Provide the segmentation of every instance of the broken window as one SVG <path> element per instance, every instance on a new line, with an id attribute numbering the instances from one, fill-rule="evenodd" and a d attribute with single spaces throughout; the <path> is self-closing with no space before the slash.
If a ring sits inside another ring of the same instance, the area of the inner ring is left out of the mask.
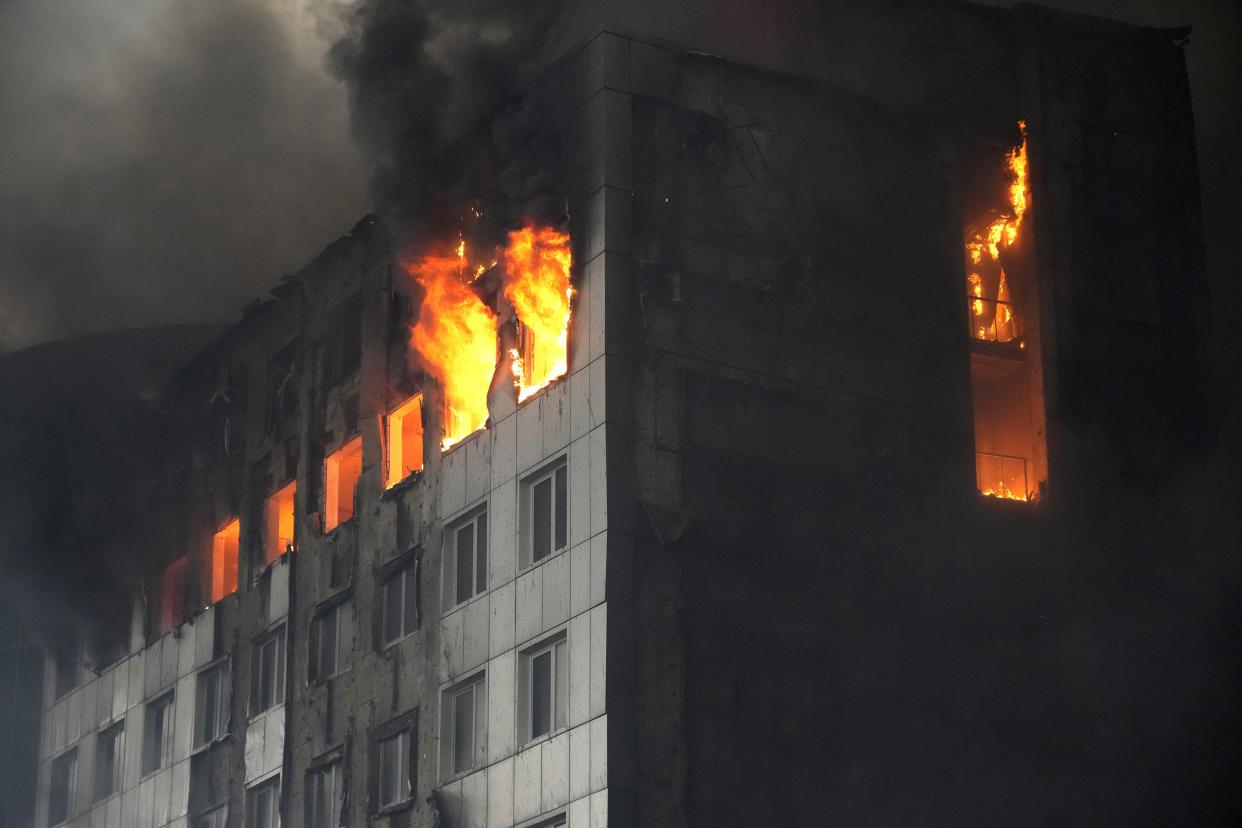
<path id="1" fill-rule="evenodd" d="M 50 777 L 48 812 L 48 825 L 54 825 L 64 822 L 74 815 L 74 807 L 77 785 L 77 748 L 72 748 L 52 761 Z"/>
<path id="2" fill-rule="evenodd" d="M 442 750 L 441 760 L 442 776 L 449 777 L 480 767 L 485 763 L 486 749 L 486 723 L 487 719 L 485 674 L 478 673 L 444 692 L 444 700 L 442 706 L 441 738 Z"/>
<path id="3" fill-rule="evenodd" d="M 124 750 L 125 721 L 121 721 L 99 732 L 96 742 L 94 774 L 94 800 L 98 802 L 121 791 Z"/>
<path id="4" fill-rule="evenodd" d="M 236 591 L 238 586 L 238 568 L 240 521 L 235 517 L 213 536 L 211 572 L 211 595 L 213 604 Z"/>
<path id="5" fill-rule="evenodd" d="M 188 576 L 188 557 L 182 556 L 165 568 L 160 579 L 158 630 L 160 635 L 167 634 L 184 619 L 184 601 Z"/>
<path id="6" fill-rule="evenodd" d="M 361 333 L 362 293 L 357 292 L 340 303 L 329 312 L 327 322 L 328 337 L 325 352 L 327 382 L 331 385 L 355 373 L 359 367 L 361 355 Z"/>
<path id="7" fill-rule="evenodd" d="M 418 394 L 408 399 L 388 415 L 388 446 L 386 487 L 392 487 L 413 473 L 423 470 L 423 444 L 422 395 Z"/>
<path id="8" fill-rule="evenodd" d="M 1036 499 L 1046 479 L 1046 452 L 1043 436 L 1044 419 L 1036 275 L 1031 263 L 1029 222 L 1023 227 L 1029 199 L 1026 124 L 1019 121 L 1020 143 L 1007 153 L 992 153 L 972 174 L 966 199 L 971 220 L 965 234 L 966 299 L 971 345 L 971 372 L 977 489 L 986 496 L 1021 501 Z"/>
<path id="9" fill-rule="evenodd" d="M 343 786 L 342 761 L 338 759 L 310 770 L 308 774 L 307 794 L 308 828 L 338 828 L 341 824 L 341 814 L 343 799 Z"/>
<path id="10" fill-rule="evenodd" d="M 406 727 L 387 737 L 380 739 L 378 743 L 379 773 L 378 784 L 379 802 L 381 809 L 408 801 L 412 795 L 412 788 L 410 780 L 411 729 Z"/>
<path id="11" fill-rule="evenodd" d="M 247 828 L 279 828 L 280 822 L 280 777 L 276 776 L 250 788 L 247 792 Z"/>
<path id="12" fill-rule="evenodd" d="M 283 625 L 256 642 L 254 649 L 253 667 L 251 679 L 253 688 L 251 714 L 256 715 L 284 702 L 285 686 L 285 630 Z"/>
<path id="13" fill-rule="evenodd" d="M 350 600 L 344 600 L 322 611 L 312 623 L 311 638 L 311 675 L 316 682 L 323 682 L 349 669 L 353 638 L 353 608 Z"/>
<path id="14" fill-rule="evenodd" d="M 296 491 L 296 482 L 291 482 L 269 497 L 265 507 L 266 530 L 265 543 L 265 562 L 270 563 L 294 548 L 295 521 L 294 516 L 294 506 Z"/>
<path id="15" fill-rule="evenodd" d="M 297 415 L 298 405 L 297 359 L 299 341 L 295 339 L 271 357 L 268 364 L 269 416 L 268 431 L 272 433 L 280 422 L 293 419 Z"/>
<path id="16" fill-rule="evenodd" d="M 202 672 L 198 676 L 197 686 L 196 734 L 195 745 L 200 746 L 208 744 L 224 735 L 228 730 L 230 686 L 229 681 L 228 663 L 224 662 Z"/>
<path id="17" fill-rule="evenodd" d="M 485 591 L 487 587 L 487 566 L 488 524 L 486 507 L 479 507 L 471 513 L 449 525 L 446 531 L 444 562 L 444 592 L 446 606 L 456 606 Z"/>
<path id="18" fill-rule="evenodd" d="M 382 592 L 383 622 L 383 646 L 388 646 L 414 631 L 417 626 L 417 562 L 412 562 L 390 575 L 383 581 Z"/>
<path id="19" fill-rule="evenodd" d="M 174 694 L 171 691 L 148 703 L 145 711 L 143 737 L 143 774 L 146 775 L 169 765 L 171 760 L 173 726 Z"/>
<path id="20" fill-rule="evenodd" d="M 519 702 L 522 710 L 522 734 L 526 742 L 566 726 L 568 699 L 568 661 L 566 636 L 563 632 L 522 652 L 520 666 Z"/>
<path id="21" fill-rule="evenodd" d="M 54 671 L 54 698 L 59 699 L 77 687 L 79 682 L 81 641 L 76 631 L 71 628 L 66 628 L 63 634 L 65 639 L 55 648 Z"/>
<path id="22" fill-rule="evenodd" d="M 527 478 L 522 484 L 521 496 L 522 516 L 522 564 L 526 566 L 537 562 L 566 547 L 568 538 L 567 509 L 567 471 L 565 457 L 561 458 Z"/>
<path id="23" fill-rule="evenodd" d="M 362 441 L 360 436 L 348 442 L 325 459 L 325 474 L 324 531 L 331 531 L 341 524 L 351 519 L 354 515 L 356 488 L 362 469 Z"/>

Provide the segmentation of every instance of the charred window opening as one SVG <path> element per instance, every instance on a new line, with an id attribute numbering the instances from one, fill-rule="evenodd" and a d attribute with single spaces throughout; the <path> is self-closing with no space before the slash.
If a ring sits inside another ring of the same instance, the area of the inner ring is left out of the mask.
<path id="1" fill-rule="evenodd" d="M 158 610 L 158 634 L 163 635 L 168 633 L 184 619 L 184 601 L 188 582 L 189 562 L 188 557 L 182 556 L 167 566 L 161 573 Z"/>
<path id="2" fill-rule="evenodd" d="M 296 482 L 290 482 L 267 499 L 265 510 L 266 529 L 265 536 L 265 563 L 270 563 L 295 547 L 295 506 Z"/>
<path id="3" fill-rule="evenodd" d="M 61 641 L 54 649 L 54 683 L 53 688 L 54 698 L 59 699 L 78 686 L 80 675 L 80 665 L 81 641 L 76 631 L 71 628 L 67 627 L 61 633 Z"/>
<path id="4" fill-rule="evenodd" d="M 326 379 L 329 384 L 334 384 L 356 373 L 360 365 L 362 331 L 361 326 L 362 304 L 362 295 L 360 291 L 348 297 L 329 312 L 327 322 L 328 337 L 325 352 L 325 361 Z"/>
<path id="5" fill-rule="evenodd" d="M 339 449 L 325 458 L 324 481 L 324 531 L 329 532 L 353 517 L 355 509 L 355 498 L 357 485 L 362 469 L 362 441 L 360 436 L 347 442 Z"/>
<path id="6" fill-rule="evenodd" d="M 1018 122 L 1018 140 L 1008 152 L 991 150 L 968 174 L 964 247 L 965 295 L 971 345 L 971 371 L 977 488 L 985 496 L 1022 501 L 1035 500 L 1046 482 L 1046 451 L 1043 438 L 1044 413 L 1039 339 L 1037 274 L 1032 264 L 1029 215 L 1028 152 L 1025 122 Z"/>
<path id="7" fill-rule="evenodd" d="M 388 415 L 387 426 L 386 488 L 390 488 L 423 468 L 423 432 L 422 395 L 418 394 L 406 400 Z"/>
<path id="8" fill-rule="evenodd" d="M 238 589 L 238 565 L 240 530 L 240 522 L 237 517 L 230 521 L 213 536 L 211 571 L 211 593 L 212 603 L 217 602 Z"/>
<path id="9" fill-rule="evenodd" d="M 268 433 L 274 432 L 282 422 L 294 419 L 297 415 L 299 400 L 297 377 L 298 362 L 297 358 L 299 342 L 295 339 L 279 351 L 269 360 L 268 369 Z"/>

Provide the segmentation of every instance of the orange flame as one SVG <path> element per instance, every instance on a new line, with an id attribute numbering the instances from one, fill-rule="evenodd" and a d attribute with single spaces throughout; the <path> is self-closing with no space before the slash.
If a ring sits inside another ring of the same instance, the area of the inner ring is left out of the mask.
<path id="1" fill-rule="evenodd" d="M 488 417 L 487 394 L 498 358 L 497 317 L 468 285 L 464 275 L 470 272 L 466 264 L 466 248 L 463 240 L 450 255 L 428 255 L 405 267 L 425 292 L 417 322 L 411 333 L 411 344 L 421 358 L 425 370 L 438 381 L 444 390 L 446 414 L 441 446 L 446 449 L 482 426 Z"/>
<path id="2" fill-rule="evenodd" d="M 521 402 L 567 372 L 567 339 L 572 289 L 570 285 L 571 255 L 569 236 L 552 228 L 529 225 L 509 233 L 503 256 L 505 273 L 504 294 L 513 305 L 523 326 L 525 339 L 521 353 L 512 352 L 514 377 Z"/>
<path id="3" fill-rule="evenodd" d="M 983 264 L 985 250 L 991 263 L 999 263 L 1001 246 L 1008 247 L 1017 242 L 1022 221 L 1028 205 L 1028 164 L 1026 123 L 1021 119 L 1018 123 L 1022 141 L 1020 145 L 1006 153 L 1006 163 L 1012 179 L 1008 188 L 1009 210 L 994 220 L 984 232 L 975 234 L 974 239 L 965 243 L 965 249 L 971 266 L 967 279 L 968 295 L 972 316 L 972 336 L 977 339 L 1007 342 L 1020 339 L 1018 319 L 1014 316 L 1004 269 L 999 268 L 999 280 L 995 297 L 984 297 L 983 280 L 977 267 Z M 989 324 L 982 324 L 989 308 L 994 310 Z"/>

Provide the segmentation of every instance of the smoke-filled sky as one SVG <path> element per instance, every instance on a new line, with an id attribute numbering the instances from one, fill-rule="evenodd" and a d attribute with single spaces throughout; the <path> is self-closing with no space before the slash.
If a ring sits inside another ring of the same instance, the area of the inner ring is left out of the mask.
<path id="1" fill-rule="evenodd" d="M 5 0 L 0 3 L 0 353 L 50 339 L 120 327 L 236 319 L 238 310 L 309 259 L 372 206 L 373 147 L 351 133 L 347 84 L 327 52 L 345 32 L 350 0 Z M 1200 149 L 1213 174 L 1204 178 L 1209 243 L 1238 220 L 1238 167 L 1224 126 L 1237 120 L 1229 102 L 1238 100 L 1242 12 L 1236 0 L 1051 0 L 1051 5 L 1152 25 L 1197 24 L 1188 53 L 1201 132 Z M 740 3 L 699 0 L 677 3 L 567 0 L 559 21 L 540 42 L 547 53 L 563 48 L 603 22 L 683 41 L 718 6 L 739 7 Z M 505 3 L 468 0 L 450 4 L 461 18 L 475 6 L 497 13 Z M 410 0 L 411 7 L 437 8 L 437 4 Z"/>

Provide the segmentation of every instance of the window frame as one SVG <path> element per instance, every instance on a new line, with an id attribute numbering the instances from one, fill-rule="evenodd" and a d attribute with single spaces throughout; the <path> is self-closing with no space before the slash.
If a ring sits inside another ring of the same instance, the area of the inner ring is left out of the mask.
<path id="1" fill-rule="evenodd" d="M 376 738 L 376 800 L 380 812 L 398 809 L 412 802 L 414 797 L 414 789 L 412 751 L 414 740 L 412 721 L 389 733 Z M 395 748 L 397 761 L 395 782 L 399 788 L 404 778 L 406 789 L 402 795 L 398 790 L 394 799 L 388 799 L 385 769 L 385 750 L 391 745 Z"/>
<path id="2" fill-rule="evenodd" d="M 567 631 L 562 629 L 519 651 L 519 671 L 520 737 L 523 745 L 530 744 L 550 737 L 566 729 L 568 725 L 570 656 Z M 535 711 L 536 697 L 534 684 L 536 659 L 545 655 L 550 656 L 550 675 L 548 681 L 548 727 L 539 733 L 535 733 Z"/>
<path id="3" fill-rule="evenodd" d="M 527 569 L 568 549 L 570 545 L 568 462 L 568 454 L 562 454 L 525 476 L 521 482 L 519 498 L 520 516 L 519 522 L 521 535 L 519 545 L 520 569 Z M 548 505 L 548 552 L 535 557 L 536 507 L 536 488 L 546 481 L 550 481 Z M 564 483 L 563 487 L 558 487 L 558 478 Z"/>
<path id="4" fill-rule="evenodd" d="M 286 693 L 287 647 L 286 624 L 282 622 L 253 639 L 250 704 L 250 718 L 253 719 L 284 703 Z M 263 658 L 267 647 L 274 642 L 280 642 L 275 649 L 272 677 L 271 698 L 265 705 L 263 701 L 264 691 L 262 669 Z"/>
<path id="5" fill-rule="evenodd" d="M 404 400 L 388 412 L 385 418 L 385 490 L 390 489 L 424 470 L 425 464 L 423 457 L 425 453 L 425 432 L 423 426 L 422 407 L 425 400 L 421 391 Z M 407 471 L 408 467 L 404 462 L 407 454 L 405 442 L 406 435 L 405 422 L 410 417 L 416 418 L 418 425 L 418 468 Z"/>
<path id="6" fill-rule="evenodd" d="M 280 798 L 281 794 L 281 777 L 278 773 L 246 788 L 246 828 L 280 828 L 281 820 Z M 270 808 L 267 812 L 268 821 L 262 824 L 258 823 L 259 812 L 257 808 L 257 798 L 271 791 Z"/>
<path id="7" fill-rule="evenodd" d="M 226 828 L 227 824 L 228 816 L 227 804 L 222 804 L 210 808 L 196 816 L 194 822 L 195 828 Z M 206 820 L 211 820 L 210 824 Z"/>
<path id="8" fill-rule="evenodd" d="M 448 612 L 469 602 L 486 593 L 489 589 L 490 527 L 488 504 L 485 500 L 445 525 L 442 586 L 443 604 Z M 459 534 L 467 528 L 471 530 L 472 545 L 470 551 L 470 592 L 464 597 L 460 597 L 461 555 Z"/>
<path id="9" fill-rule="evenodd" d="M 474 772 L 487 764 L 487 680 L 486 671 L 480 671 L 443 689 L 441 708 L 441 778 L 446 781 Z M 470 752 L 471 758 L 469 764 L 463 764 L 459 761 L 462 746 L 458 744 L 458 702 L 467 692 L 471 693 L 471 738 L 473 742 Z"/>
<path id="10" fill-rule="evenodd" d="M 321 494 L 323 533 L 329 534 L 354 520 L 358 511 L 358 489 L 364 470 L 365 458 L 362 434 L 355 434 L 343 440 L 334 450 L 324 455 L 322 463 L 322 481 Z M 349 516 L 342 518 L 340 513 L 342 500 L 340 493 L 341 467 L 346 459 L 357 455 L 358 473 L 350 482 Z"/>
<path id="11" fill-rule="evenodd" d="M 144 707 L 142 756 L 142 778 L 172 765 L 173 730 L 175 722 L 175 690 L 170 689 L 150 699 Z M 158 745 L 154 741 L 153 725 L 159 715 L 165 716 Z"/>
<path id="12" fill-rule="evenodd" d="M 49 774 L 48 799 L 48 826 L 64 824 L 77 816 L 75 807 L 77 795 L 79 762 L 77 744 L 61 753 L 52 759 Z M 63 784 L 64 791 L 63 814 L 59 808 L 53 811 L 53 805 L 60 803 L 55 797 L 59 786 L 57 778 L 60 769 L 65 767 L 66 762 L 68 767 Z"/>
<path id="13" fill-rule="evenodd" d="M 99 803 L 121 792 L 124 784 L 125 736 L 125 719 L 121 718 L 98 731 L 96 736 L 94 764 L 92 770 L 93 781 L 92 792 L 92 803 Z M 112 767 L 108 782 L 108 790 L 101 790 L 102 747 L 110 743 L 112 752 Z"/>
<path id="14" fill-rule="evenodd" d="M 339 828 L 339 819 L 344 803 L 344 761 L 342 756 L 334 755 L 330 759 L 318 761 L 306 770 L 307 781 L 305 791 L 306 801 L 307 828 Z M 332 799 L 328 806 L 332 809 L 327 813 L 319 813 L 317 796 L 319 783 L 327 771 L 332 772 Z M 332 823 L 334 813 L 338 822 Z M 318 821 L 325 818 L 325 822 Z"/>
<path id="15" fill-rule="evenodd" d="M 203 748 L 228 735 L 230 731 L 231 711 L 231 673 L 229 659 L 225 657 L 199 671 L 196 678 L 194 740 L 194 749 Z M 211 734 L 207 734 L 207 719 L 205 683 L 213 678 L 219 681 L 216 697 L 217 707 Z"/>
<path id="16" fill-rule="evenodd" d="M 349 671 L 352 666 L 353 641 L 355 636 L 352 595 L 347 591 L 318 606 L 313 617 L 310 639 L 310 676 L 313 684 L 322 684 Z M 334 645 L 331 672 L 325 672 L 324 631 L 330 622 L 332 627 Z"/>
<path id="17" fill-rule="evenodd" d="M 380 592 L 378 628 L 380 651 L 385 651 L 407 637 L 419 628 L 420 621 L 419 606 L 419 556 L 413 552 L 391 562 L 380 572 Z M 391 638 L 388 624 L 390 595 L 388 586 L 399 579 L 401 583 L 401 609 L 399 614 L 401 625 L 399 632 Z"/>

